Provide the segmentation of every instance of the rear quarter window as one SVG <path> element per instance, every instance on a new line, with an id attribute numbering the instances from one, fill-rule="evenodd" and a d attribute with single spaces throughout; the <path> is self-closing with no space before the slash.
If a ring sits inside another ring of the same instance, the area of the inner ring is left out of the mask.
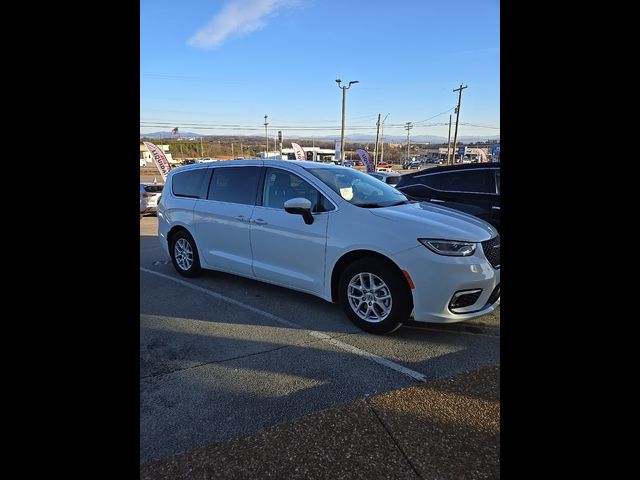
<path id="1" fill-rule="evenodd" d="M 173 176 L 172 185 L 172 191 L 175 196 L 194 198 L 204 198 L 204 193 L 206 190 L 206 181 L 209 177 L 209 169 L 198 169 L 177 173 Z"/>

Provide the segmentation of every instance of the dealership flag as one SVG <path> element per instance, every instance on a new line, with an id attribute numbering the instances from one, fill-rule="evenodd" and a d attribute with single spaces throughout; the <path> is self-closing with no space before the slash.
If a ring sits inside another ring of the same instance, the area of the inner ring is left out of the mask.
<path id="1" fill-rule="evenodd" d="M 174 135 L 178 134 L 178 127 L 175 127 L 171 132 L 172 135 Z"/>
<path id="2" fill-rule="evenodd" d="M 291 143 L 293 149 L 295 154 L 296 160 L 306 160 L 306 155 L 303 149 L 299 144 L 295 143 Z"/>
<path id="3" fill-rule="evenodd" d="M 360 148 L 355 150 L 358 154 L 360 158 L 365 164 L 367 173 L 374 172 L 375 170 L 373 163 L 366 150 Z"/>
<path id="4" fill-rule="evenodd" d="M 159 170 L 162 176 L 163 180 L 167 181 L 166 180 L 168 172 L 172 169 L 164 153 L 157 146 L 152 143 L 148 142 L 143 142 L 147 148 L 152 157 L 155 164 Z"/>

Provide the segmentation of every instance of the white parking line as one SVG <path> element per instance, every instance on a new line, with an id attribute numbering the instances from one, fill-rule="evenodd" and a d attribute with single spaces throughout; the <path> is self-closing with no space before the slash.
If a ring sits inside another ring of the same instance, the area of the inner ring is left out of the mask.
<path id="1" fill-rule="evenodd" d="M 419 382 L 426 382 L 426 378 L 423 374 L 405 367 L 392 361 L 363 350 L 335 339 L 324 333 L 312 330 L 307 330 L 302 326 L 260 309 L 245 304 L 241 302 L 175 277 L 141 267 L 141 271 L 161 277 L 208 295 L 270 319 L 289 327 L 304 330 L 311 336 L 317 338 L 334 346 L 340 349 L 351 353 L 373 362 L 391 369 L 408 376 Z"/>

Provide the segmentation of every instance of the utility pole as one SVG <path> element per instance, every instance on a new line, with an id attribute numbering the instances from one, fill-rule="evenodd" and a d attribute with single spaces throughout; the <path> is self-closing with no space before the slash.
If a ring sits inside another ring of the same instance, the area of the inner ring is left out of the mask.
<path id="1" fill-rule="evenodd" d="M 234 151 L 234 145 L 235 144 L 231 143 L 231 147 L 232 157 L 235 158 Z"/>
<path id="2" fill-rule="evenodd" d="M 448 144 L 447 151 L 447 164 L 451 164 L 450 151 L 450 147 L 451 147 L 450 143 L 451 133 L 451 124 L 452 116 L 450 113 L 449 118 L 449 124 L 448 139 L 447 146 Z"/>
<path id="3" fill-rule="evenodd" d="M 268 130 L 267 128 L 268 124 L 267 120 L 268 116 L 266 113 L 264 117 L 265 121 L 264 124 L 265 128 L 265 132 L 266 146 L 265 158 L 268 159 L 268 150 L 269 146 L 268 145 L 269 141 L 268 134 Z"/>
<path id="4" fill-rule="evenodd" d="M 378 114 L 378 117 L 376 125 L 377 125 L 376 139 L 374 151 L 374 166 L 377 166 L 377 159 L 378 143 L 380 127 L 381 121 L 380 123 L 380 118 L 381 114 Z"/>
<path id="5" fill-rule="evenodd" d="M 345 118 L 346 96 L 346 90 L 348 90 L 352 84 L 359 83 L 359 81 L 350 81 L 347 86 L 341 86 L 341 79 L 335 79 L 338 86 L 342 91 L 342 113 L 341 134 L 341 138 L 340 165 L 344 165 L 345 143 L 344 145 L 345 125 Z"/>
<path id="6" fill-rule="evenodd" d="M 384 160 L 384 123 L 389 114 L 390 113 L 388 113 L 383 120 L 381 126 L 381 157 L 380 162 L 381 164 Z"/>
<path id="7" fill-rule="evenodd" d="M 455 157 L 457 145 L 457 137 L 459 120 L 461 101 L 462 90 L 468 87 L 461 84 L 459 88 L 453 90 L 454 92 L 458 91 L 459 93 L 458 104 L 456 110 L 456 120 L 454 138 L 453 153 L 452 157 L 455 162 Z"/>
<path id="8" fill-rule="evenodd" d="M 203 150 L 203 138 L 201 135 L 201 158 L 204 157 Z"/>
<path id="9" fill-rule="evenodd" d="M 413 128 L 412 122 L 407 122 L 404 127 L 407 131 L 407 162 L 409 162 L 409 158 L 410 158 L 409 154 L 410 142 L 410 129 Z"/>
<path id="10" fill-rule="evenodd" d="M 243 145 L 244 144 L 240 143 L 241 153 L 240 152 L 240 157 L 243 157 Z"/>

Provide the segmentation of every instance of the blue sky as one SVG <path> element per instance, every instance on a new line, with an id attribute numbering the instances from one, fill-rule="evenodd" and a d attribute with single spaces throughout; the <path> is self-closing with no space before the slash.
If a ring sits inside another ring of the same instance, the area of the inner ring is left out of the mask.
<path id="1" fill-rule="evenodd" d="M 499 135 L 500 75 L 499 0 L 340 0 L 140 0 L 140 82 L 141 132 L 167 131 L 172 128 L 204 134 L 264 134 L 264 115 L 268 113 L 269 131 L 281 129 L 284 136 L 340 135 L 342 93 L 334 80 L 340 77 L 345 85 L 352 80 L 359 80 L 346 93 L 346 134 L 365 133 L 375 134 L 376 114 L 388 115 L 384 128 L 384 135 L 406 135 L 403 124 L 413 121 L 412 135 L 447 135 L 449 115 L 457 103 L 457 95 L 452 90 L 462 84 L 469 86 L 463 91 L 459 135 Z"/>

